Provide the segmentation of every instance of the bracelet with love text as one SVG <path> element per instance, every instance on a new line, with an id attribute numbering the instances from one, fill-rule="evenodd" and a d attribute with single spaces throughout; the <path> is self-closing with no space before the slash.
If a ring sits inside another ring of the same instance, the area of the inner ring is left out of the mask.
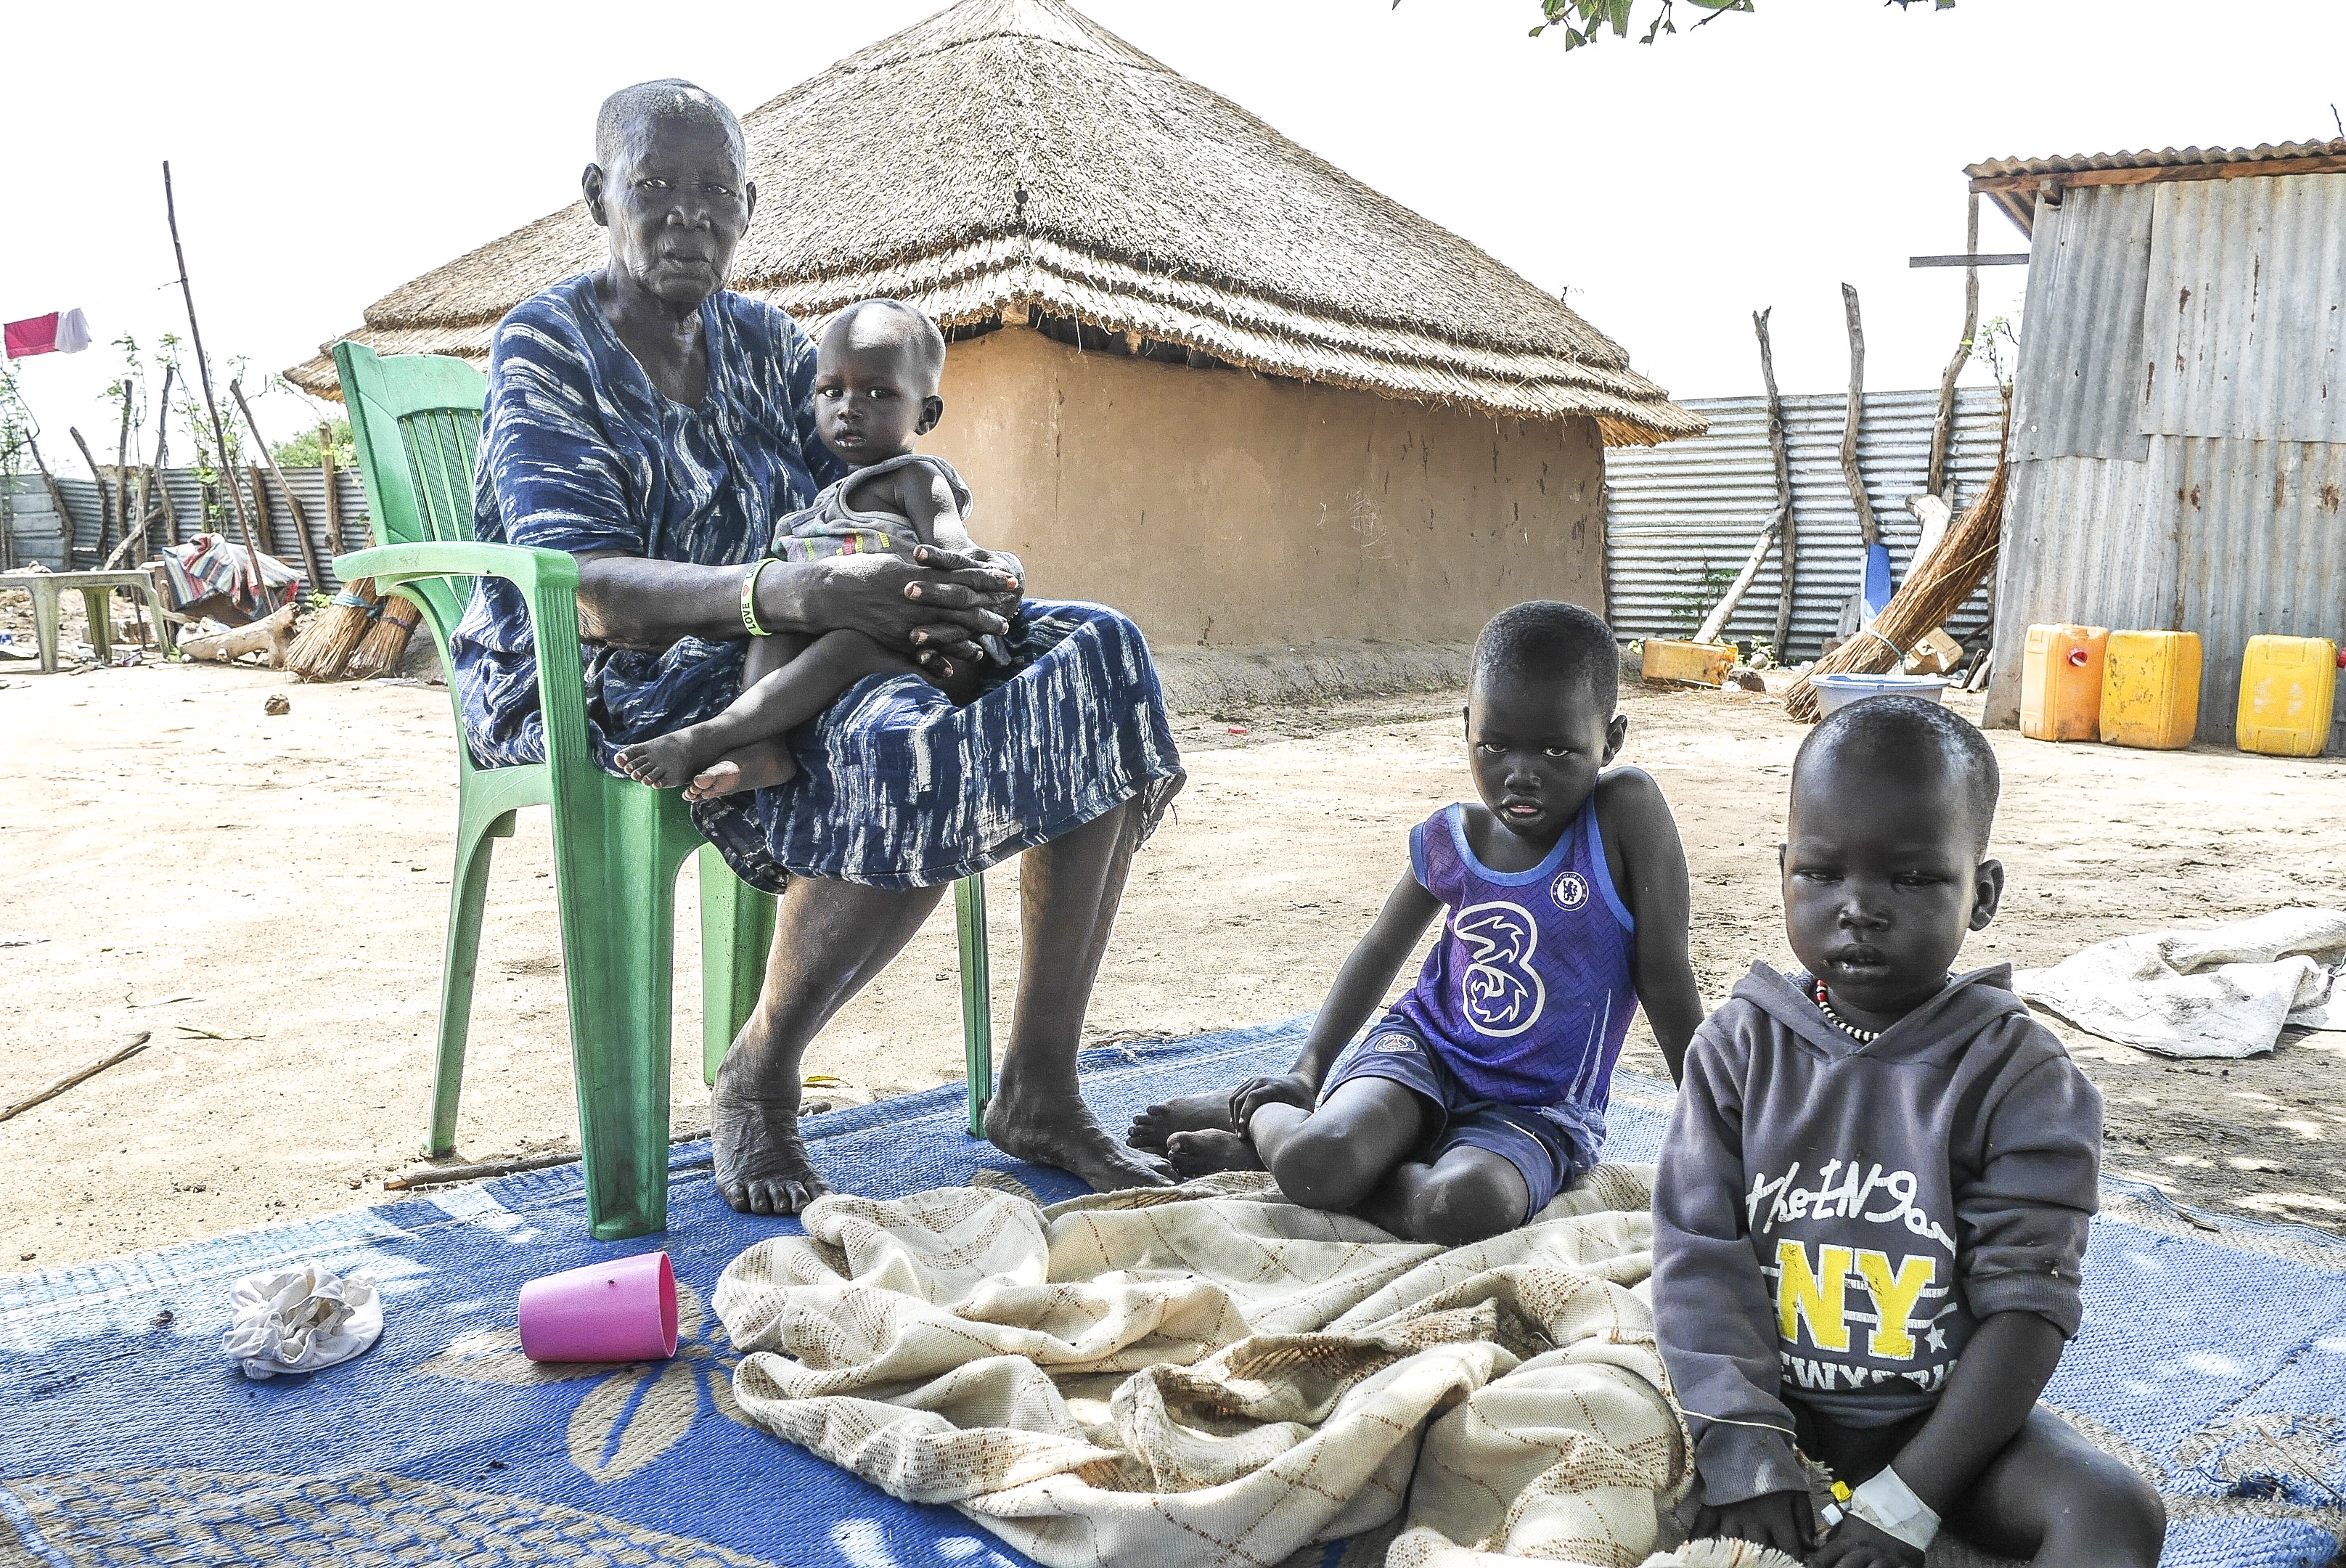
<path id="1" fill-rule="evenodd" d="M 756 591 L 763 571 L 773 563 L 771 557 L 765 557 L 757 562 L 748 572 L 743 579 L 740 600 L 740 618 L 745 628 L 751 636 L 762 636 L 770 635 L 757 616 L 755 601 Z"/>

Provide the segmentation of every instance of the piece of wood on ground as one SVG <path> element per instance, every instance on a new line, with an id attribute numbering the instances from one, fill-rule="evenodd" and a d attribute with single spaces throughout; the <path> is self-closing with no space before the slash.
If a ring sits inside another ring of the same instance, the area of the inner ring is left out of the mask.
<path id="1" fill-rule="evenodd" d="M 183 657 L 228 663 L 244 655 L 266 652 L 271 668 L 282 668 L 292 631 L 296 607 L 289 603 L 261 620 L 222 632 L 182 637 L 178 645 Z"/>
<path id="2" fill-rule="evenodd" d="M 131 1042 L 88 1067 L 68 1075 L 26 1099 L 0 1109 L 0 1122 L 5 1122 L 28 1110 L 56 1097 L 89 1078 L 132 1057 L 145 1049 L 151 1037 L 151 1031 L 141 1031 Z"/>

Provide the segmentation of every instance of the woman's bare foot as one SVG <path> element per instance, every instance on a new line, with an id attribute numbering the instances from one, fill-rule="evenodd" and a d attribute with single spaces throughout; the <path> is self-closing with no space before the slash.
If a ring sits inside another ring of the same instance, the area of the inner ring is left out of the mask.
<path id="1" fill-rule="evenodd" d="M 1227 1090 L 1178 1096 L 1151 1105 L 1133 1119 L 1126 1142 L 1134 1148 L 1159 1154 L 1167 1152 L 1169 1137 L 1176 1134 L 1204 1131 L 1238 1132 L 1230 1115 L 1231 1094 Z"/>
<path id="2" fill-rule="evenodd" d="M 710 760 L 707 744 L 696 742 L 695 730 L 700 727 L 694 726 L 619 749 L 615 760 L 625 774 L 642 783 L 661 789 L 684 788 Z"/>
<path id="3" fill-rule="evenodd" d="M 776 787 L 798 776 L 799 767 L 783 741 L 772 740 L 737 748 L 729 754 L 713 761 L 693 778 L 684 798 L 696 802 L 736 792 Z"/>
<path id="4" fill-rule="evenodd" d="M 1174 1170 L 1186 1180 L 1219 1172 L 1260 1170 L 1265 1168 L 1250 1140 L 1232 1130 L 1203 1129 L 1178 1132 L 1168 1140 L 1168 1155 Z"/>
<path id="5" fill-rule="evenodd" d="M 811 1166 L 797 1130 L 797 1104 L 729 1094 L 723 1071 L 711 1099 L 711 1129 L 715 1180 L 727 1202 L 739 1212 L 774 1216 L 794 1216 L 831 1189 Z"/>
<path id="6" fill-rule="evenodd" d="M 1006 1095 L 998 1096 L 986 1110 L 987 1139 L 997 1148 L 1016 1158 L 1068 1171 L 1098 1192 L 1171 1185 L 1171 1175 L 1164 1161 L 1143 1157 L 1117 1144 L 1092 1116 L 1078 1093 L 1071 1091 L 1063 1096 L 1039 1095 L 1031 1102 L 1014 1101 Z"/>

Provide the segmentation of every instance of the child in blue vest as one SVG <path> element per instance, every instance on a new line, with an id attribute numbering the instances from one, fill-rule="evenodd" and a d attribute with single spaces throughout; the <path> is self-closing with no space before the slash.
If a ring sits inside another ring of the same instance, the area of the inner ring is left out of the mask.
<path id="1" fill-rule="evenodd" d="M 1478 638 L 1465 719 L 1469 758 L 1481 803 L 1451 805 L 1412 830 L 1410 868 L 1340 972 L 1292 1072 L 1154 1106 L 1135 1120 L 1129 1142 L 1165 1153 L 1181 1174 L 1267 1167 L 1292 1202 L 1362 1215 L 1398 1236 L 1454 1246 L 1520 1226 L 1599 1159 L 1613 1068 L 1636 1007 L 1642 1002 L 1674 1076 L 1703 1011 L 1688 956 L 1689 877 L 1674 820 L 1655 781 L 1633 767 L 1606 771 L 1627 734 L 1617 706 L 1617 648 L 1605 622 L 1574 605 L 1534 601 L 1494 616 Z M 1437 914 L 1444 923 L 1416 984 L 1362 1039 L 1354 1039 Z"/>

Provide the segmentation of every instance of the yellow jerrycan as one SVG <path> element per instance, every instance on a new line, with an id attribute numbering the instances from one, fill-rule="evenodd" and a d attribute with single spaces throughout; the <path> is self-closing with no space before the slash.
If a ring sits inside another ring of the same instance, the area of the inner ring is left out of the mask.
<path id="1" fill-rule="evenodd" d="M 2106 646 L 2099 717 L 2099 735 L 2103 743 L 2139 748 L 2169 749 L 2188 746 L 2197 729 L 2202 668 L 2202 643 L 2197 633 L 2122 630 L 2110 633 Z"/>
<path id="2" fill-rule="evenodd" d="M 2026 632 L 2022 673 L 2019 725 L 2022 735 L 2043 741 L 2097 740 L 2106 647 L 2110 633 L 2104 627 L 2063 624 L 2030 626 Z"/>
<path id="3" fill-rule="evenodd" d="M 2244 751 L 2286 757 L 2318 757 L 2325 749 L 2331 723 L 2339 661 L 2337 642 L 2328 638 L 2260 634 L 2249 639 L 2243 658 L 2236 726 L 2236 744 Z"/>

